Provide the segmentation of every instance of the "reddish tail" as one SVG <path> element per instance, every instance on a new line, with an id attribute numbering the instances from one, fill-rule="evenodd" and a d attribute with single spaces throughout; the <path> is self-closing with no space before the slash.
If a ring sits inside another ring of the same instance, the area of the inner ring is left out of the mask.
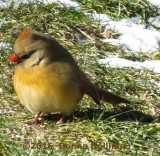
<path id="1" fill-rule="evenodd" d="M 106 91 L 103 90 L 98 88 L 97 90 L 99 97 L 99 99 L 112 104 L 129 103 L 127 104 L 131 103 L 131 102 L 125 99 L 113 94 L 113 93 Z"/>

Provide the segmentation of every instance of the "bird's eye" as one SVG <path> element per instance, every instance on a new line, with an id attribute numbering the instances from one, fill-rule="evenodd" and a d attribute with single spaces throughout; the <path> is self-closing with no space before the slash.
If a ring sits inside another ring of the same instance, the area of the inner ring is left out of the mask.
<path id="1" fill-rule="evenodd" d="M 34 50 L 32 51 L 31 51 L 27 54 L 24 55 L 19 58 L 23 59 L 27 59 L 36 51 Z"/>
<path id="2" fill-rule="evenodd" d="M 24 55 L 19 58 L 23 59 L 28 59 L 30 56 L 30 54 L 26 54 L 28 55 Z"/>

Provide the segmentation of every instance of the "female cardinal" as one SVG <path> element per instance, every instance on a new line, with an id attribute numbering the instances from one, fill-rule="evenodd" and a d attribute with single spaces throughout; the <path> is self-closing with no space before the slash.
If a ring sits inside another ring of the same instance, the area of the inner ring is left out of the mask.
<path id="1" fill-rule="evenodd" d="M 14 48 L 14 54 L 12 54 L 10 58 L 10 62 L 16 62 L 16 65 L 14 79 L 14 86 L 17 93 L 20 101 L 27 109 L 33 113 L 38 113 L 33 123 L 37 123 L 39 116 L 41 112 L 47 113 L 52 112 L 62 112 L 63 114 L 69 113 L 75 110 L 78 104 L 82 98 L 84 94 L 88 94 L 99 105 L 101 100 L 114 104 L 125 103 L 130 103 L 129 101 L 113 94 L 107 91 L 105 91 L 94 86 L 84 73 L 79 68 L 77 64 L 74 59 L 68 51 L 53 38 L 44 34 L 35 31 L 31 29 L 24 29 L 19 36 L 15 43 Z M 59 123 L 63 123 L 63 115 L 59 122 Z"/>

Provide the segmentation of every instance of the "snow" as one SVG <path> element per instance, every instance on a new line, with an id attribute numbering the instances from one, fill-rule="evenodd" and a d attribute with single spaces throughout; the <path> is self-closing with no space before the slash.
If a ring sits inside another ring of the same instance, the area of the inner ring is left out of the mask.
<path id="1" fill-rule="evenodd" d="M 85 45 L 91 42 L 92 41 L 86 40 L 78 39 L 79 44 L 84 45 Z"/>
<path id="2" fill-rule="evenodd" d="M 30 2 L 34 2 L 38 1 L 39 2 L 43 2 L 44 4 L 58 2 L 56 3 L 61 3 L 67 6 L 68 7 L 79 7 L 79 3 L 71 0 L 6 0 L 6 2 L 0 2 L 0 8 L 9 8 L 12 3 L 14 3 L 14 8 L 17 9 L 18 9 L 20 3 L 29 4 Z"/>
<path id="3" fill-rule="evenodd" d="M 8 8 L 10 5 L 10 3 L 6 2 L 0 2 L 0 9 L 3 8 Z"/>
<path id="4" fill-rule="evenodd" d="M 60 2 L 64 4 L 69 7 L 79 7 L 81 5 L 79 3 L 71 0 L 54 0 L 54 2 Z M 51 1 L 52 0 L 50 0 L 50 1 Z"/>
<path id="5" fill-rule="evenodd" d="M 29 2 L 33 2 L 36 0 L 27 0 L 29 1 L 25 0 L 7 0 L 4 2 L 0 2 L 0 9 L 3 8 L 9 8 L 13 2 L 14 4 L 14 9 L 16 9 L 20 6 L 18 5 L 23 2 L 24 4 L 28 4 Z"/>
<path id="6" fill-rule="evenodd" d="M 155 17 L 157 18 L 153 17 L 150 17 L 148 20 L 148 22 L 152 25 L 157 26 L 155 27 L 160 27 L 160 16 Z M 153 29 L 154 29 L 154 28 L 153 27 Z"/>
<path id="7" fill-rule="evenodd" d="M 145 52 L 151 53 L 155 51 L 160 48 L 159 46 L 160 38 L 160 32 L 157 31 L 153 29 L 151 30 L 145 29 L 145 25 L 141 24 L 141 20 L 140 17 L 136 17 L 129 19 L 123 19 L 119 21 L 116 21 L 112 18 L 105 14 L 95 14 L 86 13 L 84 14 L 93 18 L 99 22 L 102 25 L 106 27 L 106 32 L 109 28 L 110 29 L 119 33 L 120 33 L 120 37 L 117 39 L 104 39 L 103 42 L 105 42 L 118 46 L 122 46 L 122 48 L 127 49 L 130 51 L 137 53 L 141 51 L 142 52 L 147 53 Z M 39 0 L 40 2 L 47 3 L 51 3 L 55 2 L 62 3 L 67 6 L 69 7 L 73 7 L 79 9 L 80 5 L 78 2 L 70 0 Z M 12 2 L 15 2 L 15 8 L 18 8 L 19 3 L 21 2 L 25 3 L 34 2 L 34 0 L 16 0 L 12 1 L 10 0 L 5 3 L 1 3 L 0 4 L 3 4 L 4 8 L 10 6 Z M 159 18 L 156 19 L 151 17 L 148 21 L 149 22 L 150 22 L 158 27 L 160 22 Z M 160 2 L 159 0 L 157 1 L 151 0 L 150 2 L 151 4 L 160 6 Z"/>
<path id="8" fill-rule="evenodd" d="M 160 88 L 160 82 L 154 82 L 155 85 L 159 88 Z"/>
<path id="9" fill-rule="evenodd" d="M 157 7 L 158 8 L 160 8 L 160 0 L 148 0 L 149 3 Z"/>
<path id="10" fill-rule="evenodd" d="M 0 2 L 0 9 L 5 8 L 3 9 L 8 8 L 10 7 L 13 2 L 14 4 L 14 9 L 18 9 L 20 3 L 29 4 L 30 2 L 34 2 L 37 0 L 6 0 L 6 2 Z M 37 1 L 42 2 L 46 4 L 47 3 L 51 3 L 56 2 L 66 5 L 68 7 L 75 7 L 78 12 L 79 8 L 77 8 L 81 5 L 79 3 L 71 0 L 39 0 Z M 0 50 L 5 48 L 6 50 L 7 48 L 10 49 L 11 47 L 11 45 L 9 43 L 1 42 L 0 43 Z M 8 23 L 8 22 L 5 18 L 1 21 L 0 22 L 0 30 L 2 26 Z M 83 40 L 83 44 L 85 44 L 84 42 Z"/>
<path id="11" fill-rule="evenodd" d="M 11 49 L 11 44 L 9 43 L 4 42 L 0 42 L 0 50 L 5 49 Z"/>
<path id="12" fill-rule="evenodd" d="M 142 23 L 141 25 L 142 21 L 140 17 L 136 17 L 128 19 L 122 19 L 118 21 L 116 21 L 112 18 L 109 16 L 105 14 L 89 13 L 83 13 L 87 16 L 94 19 L 104 26 L 106 31 L 110 29 L 114 31 L 119 33 L 121 35 L 116 39 L 103 39 L 102 41 L 113 45 L 120 46 L 126 50 L 127 52 L 131 52 L 136 54 L 137 56 L 139 52 L 144 53 L 148 53 L 150 54 L 156 52 L 160 47 L 160 32 L 157 31 L 154 26 L 159 27 L 160 27 L 160 16 L 154 17 L 150 17 L 147 21 L 151 24 L 150 28 L 145 28 L 147 27 L 143 24 Z M 133 61 L 124 59 L 117 56 L 109 55 L 106 59 L 102 59 L 98 61 L 101 63 L 105 63 L 107 67 L 108 65 L 114 67 L 112 68 L 117 68 L 132 67 L 137 69 L 141 68 L 145 68 L 160 73 L 160 61 L 156 60 L 152 60 L 152 61 L 147 60 L 143 62 Z M 39 0 L 40 2 L 47 3 L 51 3 L 55 2 L 66 5 L 68 7 L 73 7 L 78 11 L 80 11 L 80 3 L 70 0 Z M 7 8 L 14 2 L 14 6 L 16 10 L 18 8 L 20 3 L 22 2 L 26 4 L 30 2 L 35 2 L 35 0 L 6 0 L 6 2 L 0 2 L 0 8 Z M 148 0 L 148 2 L 155 6 L 159 9 L 158 12 L 160 12 L 160 0 Z M 11 46 L 7 43 L 1 42 L 0 45 L 0 49 L 5 47 L 6 48 Z M 0 23 L 0 30 L 3 24 L 7 24 L 7 20 L 4 18 Z M 80 45 L 81 44 L 86 44 L 90 42 L 90 41 L 83 40 L 79 40 Z"/>
<path id="13" fill-rule="evenodd" d="M 147 0 L 150 4 L 158 8 L 158 13 L 160 13 L 160 0 Z"/>
<path id="14" fill-rule="evenodd" d="M 128 19 L 122 19 L 118 21 L 116 21 L 107 15 L 103 14 L 95 14 L 97 13 L 91 14 L 87 13 L 85 14 L 93 18 L 97 21 L 102 25 L 105 26 L 106 31 L 110 29 L 114 31 L 119 33 L 121 35 L 116 39 L 103 39 L 102 41 L 116 46 L 120 46 L 128 51 L 133 53 L 138 54 L 138 52 L 147 53 L 153 53 L 157 51 L 160 47 L 160 32 L 158 31 L 153 27 L 149 28 L 151 29 L 146 29 L 145 25 L 140 23 L 142 22 L 140 17 L 136 17 Z M 118 68 L 131 67 L 138 69 L 145 68 L 154 72 L 160 73 L 160 61 L 158 60 L 150 60 L 152 61 L 147 60 L 143 62 L 133 61 L 124 59 L 117 56 L 113 56 L 111 55 L 107 57 L 105 58 L 107 59 L 100 59 L 99 62 L 104 64 L 105 62 L 106 66 L 110 66 L 114 68 Z M 149 24 L 150 23 L 156 27 L 160 27 L 160 16 L 157 17 L 150 17 L 148 20 Z M 160 0 L 150 0 L 150 3 L 158 8 L 160 13 Z"/>
<path id="15" fill-rule="evenodd" d="M 151 53 L 156 51 L 160 48 L 159 44 L 160 40 L 160 32 L 153 28 L 152 26 L 150 29 L 146 29 L 144 24 L 141 24 L 141 21 L 142 22 L 140 17 L 136 17 L 129 19 L 122 19 L 118 21 L 116 21 L 107 15 L 105 14 L 99 14 L 95 13 L 93 14 L 87 13 L 85 14 L 93 18 L 97 21 L 102 25 L 105 26 L 106 32 L 109 28 L 110 29 L 120 34 L 120 37 L 117 39 L 104 39 L 103 42 L 105 42 L 118 46 L 122 46 L 122 48 L 127 49 L 130 51 L 137 53 L 141 51 L 142 52 L 147 53 L 145 52 Z M 151 17 L 149 18 L 148 22 L 157 27 L 160 27 L 160 16 L 155 18 Z M 160 0 L 150 0 L 149 2 L 155 6 L 157 6 L 159 9 L 160 7 Z"/>
<path id="16" fill-rule="evenodd" d="M 119 56 L 110 55 L 105 59 L 100 59 L 99 62 L 100 63 L 106 64 L 106 67 L 109 67 L 110 66 L 114 68 L 121 68 L 128 67 L 137 69 L 144 68 L 152 71 L 158 73 L 160 73 L 160 60 L 153 60 L 149 61 L 147 60 L 143 62 L 134 61 L 128 60 L 121 58 L 117 57 Z"/>
<path id="17" fill-rule="evenodd" d="M 105 14 L 101 14 L 93 13 L 95 14 L 87 13 L 83 13 L 87 16 L 89 16 L 93 18 L 97 21 L 102 25 L 108 25 L 111 20 L 113 20 L 111 17 Z"/>
<path id="18" fill-rule="evenodd" d="M 120 33 L 120 37 L 117 39 L 104 39 L 103 42 L 105 42 L 109 43 L 113 45 L 120 46 L 120 45 L 125 48 L 123 49 L 127 49 L 136 53 L 137 53 L 140 51 L 145 53 L 148 52 L 152 52 L 157 51 L 158 48 L 160 48 L 159 46 L 160 38 L 160 32 L 153 30 L 151 30 L 145 29 L 145 25 L 140 24 L 141 20 L 139 17 L 135 17 L 130 19 L 123 19 L 119 21 L 115 21 L 107 16 L 108 15 L 98 14 L 90 14 L 95 20 L 99 21 L 101 25 L 105 26 L 106 31 L 110 29 L 119 33 Z M 157 21 L 156 24 L 158 23 Z"/>
<path id="19" fill-rule="evenodd" d="M 8 23 L 5 17 L 3 20 L 2 18 L 2 21 L 0 23 L 0 28 L 4 25 Z"/>

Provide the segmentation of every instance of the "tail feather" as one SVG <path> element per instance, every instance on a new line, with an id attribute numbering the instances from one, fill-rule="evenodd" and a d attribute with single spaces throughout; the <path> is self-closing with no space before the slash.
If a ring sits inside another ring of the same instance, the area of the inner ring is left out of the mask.
<path id="1" fill-rule="evenodd" d="M 105 91 L 101 89 L 98 88 L 97 90 L 99 97 L 99 99 L 112 104 L 129 103 L 127 104 L 131 103 L 131 102 L 125 99 L 113 94 L 114 93 L 108 92 L 110 91 Z"/>

